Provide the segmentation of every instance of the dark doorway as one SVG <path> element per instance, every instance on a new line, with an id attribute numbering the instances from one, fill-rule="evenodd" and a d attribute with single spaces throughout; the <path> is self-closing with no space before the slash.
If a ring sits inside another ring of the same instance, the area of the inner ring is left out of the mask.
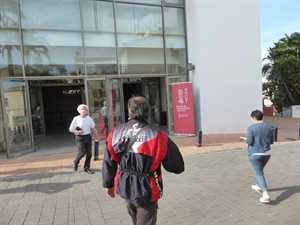
<path id="1" fill-rule="evenodd" d="M 126 83 L 128 84 L 123 84 L 124 102 L 124 110 L 125 120 L 127 123 L 128 119 L 128 112 L 127 103 L 129 99 L 133 96 L 142 96 L 142 84 L 140 83 Z"/>
<path id="2" fill-rule="evenodd" d="M 77 108 L 79 104 L 82 104 L 82 92 L 84 88 L 81 84 L 76 86 L 56 86 L 42 87 L 43 104 L 45 120 L 46 135 L 58 135 L 66 133 L 69 133 L 68 128 L 74 116 L 78 115 Z"/>

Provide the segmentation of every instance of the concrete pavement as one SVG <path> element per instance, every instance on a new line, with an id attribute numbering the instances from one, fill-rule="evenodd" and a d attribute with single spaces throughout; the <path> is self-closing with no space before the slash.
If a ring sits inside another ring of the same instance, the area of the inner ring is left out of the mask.
<path id="1" fill-rule="evenodd" d="M 163 171 L 164 183 L 164 195 L 159 201 L 158 225 L 193 224 L 213 225 L 246 224 L 300 225 L 300 142 L 297 138 L 297 128 L 299 120 L 285 120 L 280 122 L 279 141 L 273 145 L 272 156 L 265 170 L 271 198 L 271 204 L 263 204 L 259 202 L 260 195 L 249 187 L 255 182 L 253 171 L 247 157 L 245 144 L 237 140 L 240 134 L 204 136 L 203 146 L 199 148 L 195 146 L 195 137 L 185 138 L 173 138 L 184 155 L 186 171 L 178 176 Z M 95 224 L 99 225 L 132 224 L 127 214 L 123 200 L 119 197 L 112 199 L 107 198 L 101 184 L 101 161 L 92 161 L 92 167 L 96 173 L 92 175 L 84 173 L 80 163 L 78 172 L 73 172 L 72 165 L 76 151 L 57 154 L 48 154 L 36 156 L 26 156 L 13 159 L 0 161 L 0 187 L 0 225 L 67 225 L 84 225 Z M 208 141 L 214 139 L 219 141 Z M 290 129 L 288 124 L 292 124 Z"/>
<path id="2" fill-rule="evenodd" d="M 246 155 L 246 148 L 239 148 L 231 150 L 209 152 L 185 155 L 186 171 L 179 175 L 170 174 L 164 171 L 164 195 L 159 203 L 158 225 L 173 224 L 198 224 L 217 225 L 239 224 L 243 225 L 250 224 L 261 224 L 298 225 L 300 221 L 300 150 L 300 141 L 274 144 L 272 157 L 265 171 L 271 198 L 271 204 L 263 204 L 259 202 L 260 195 L 250 188 L 255 181 L 252 169 Z M 1 163 L 1 192 L 0 225 L 50 225 L 72 225 L 105 224 L 109 225 L 122 224 L 132 224 L 127 214 L 123 200 L 119 197 L 112 199 L 107 198 L 101 184 L 101 161 L 93 161 L 92 165 L 96 173 L 92 175 L 86 174 L 80 168 L 77 173 L 71 169 L 74 153 L 52 155 L 19 159 L 6 161 L 5 166 L 12 171 L 16 170 L 19 175 L 12 175 L 8 170 L 4 171 Z M 30 166 L 25 168 L 25 164 Z"/>

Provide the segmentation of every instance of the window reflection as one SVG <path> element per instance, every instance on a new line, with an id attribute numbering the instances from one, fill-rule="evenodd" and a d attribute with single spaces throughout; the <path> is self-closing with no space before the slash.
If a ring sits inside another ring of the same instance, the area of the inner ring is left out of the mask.
<path id="1" fill-rule="evenodd" d="M 183 37 L 166 37 L 166 55 L 167 69 L 168 73 L 173 74 L 179 74 L 186 73 L 186 55 L 185 42 L 185 38 Z"/>
<path id="2" fill-rule="evenodd" d="M 85 72 L 89 75 L 110 74 L 118 74 L 117 65 L 115 35 L 114 22 L 112 18 L 113 12 L 113 6 L 112 2 L 101 2 L 91 1 L 89 2 L 85 2 L 82 9 L 83 13 L 84 39 L 85 48 L 86 54 L 86 62 L 87 68 Z"/>
<path id="3" fill-rule="evenodd" d="M 186 73 L 186 66 L 187 62 L 186 57 L 186 43 L 185 39 L 184 18 L 184 10 L 176 8 L 171 8 L 165 7 L 165 25 L 166 41 L 165 39 L 166 45 L 166 54 L 167 72 L 171 74 L 179 74 Z"/>
<path id="4" fill-rule="evenodd" d="M 83 27 L 85 31 L 93 31 L 110 32 L 114 32 L 114 22 L 112 18 L 113 12 L 113 6 L 112 2 L 87 1 L 85 1 L 82 5 L 83 23 Z"/>
<path id="5" fill-rule="evenodd" d="M 20 36 L 18 30 L 19 25 L 18 16 L 18 5 L 17 0 L 13 0 L 9 1 L 0 1 L 0 61 L 0 77 L 11 77 L 22 76 L 22 67 L 21 50 L 20 43 L 21 45 Z"/>
<path id="6" fill-rule="evenodd" d="M 23 32 L 23 34 L 25 70 L 26 76 L 54 76 L 77 75 L 81 75 L 84 70 L 84 62 L 83 57 L 80 15 L 79 0 L 67 1 L 51 0 L 39 1 L 29 0 L 25 2 L 20 1 L 21 12 L 24 17 L 21 21 Z"/>
<path id="7" fill-rule="evenodd" d="M 164 73 L 175 74 L 186 73 L 186 51 L 184 9 L 178 7 L 183 6 L 184 0 L 178 0 L 131 0 L 122 2 L 118 1 L 87 1 L 73 0 L 69 1 L 53 0 L 36 1 L 32 0 L 20 1 L 20 16 L 22 31 L 25 68 L 26 76 L 79 76 L 83 75 L 132 74 L 160 74 Z M 3 17 L 0 26 L 6 27 L 0 30 L 0 53 L 2 58 L 0 64 L 0 77 L 7 77 L 22 76 L 22 64 L 20 35 L 18 31 L 18 0 L 0 2 L 0 12 L 4 11 L 10 13 L 2 13 Z M 165 3 L 164 10 L 164 29 L 162 19 L 162 3 Z M 175 4 L 176 8 L 166 7 Z M 135 3 L 143 3 L 146 5 L 130 4 Z M 114 21 L 114 15 L 116 19 L 116 29 Z M 165 40 L 162 39 L 165 33 Z M 118 60 L 120 65 L 117 65 Z"/>
<path id="8" fill-rule="evenodd" d="M 74 75 L 81 75 L 84 71 L 84 64 L 82 48 L 81 33 L 79 32 L 55 31 L 57 32 L 45 31 L 36 31 L 33 33 L 30 31 L 24 30 L 23 33 L 24 50 L 24 54 L 25 68 L 26 76 L 51 76 Z"/>
<path id="9" fill-rule="evenodd" d="M 162 16 L 160 7 L 125 4 L 116 4 L 116 13 L 117 35 L 119 47 L 119 53 L 120 69 L 122 74 L 130 73 L 139 74 L 165 73 L 164 62 L 163 40 L 162 31 Z"/>
<path id="10" fill-rule="evenodd" d="M 17 82 L 11 81 L 13 82 L 3 82 L 3 94 L 5 99 L 7 103 L 5 107 L 5 110 L 7 118 L 7 129 L 8 131 L 7 136 L 9 136 L 7 149 L 8 148 L 10 153 L 19 151 L 29 148 L 27 147 L 32 147 L 32 143 L 29 137 L 30 137 L 29 121 L 28 114 L 28 110 L 26 110 L 26 105 L 25 100 L 27 97 L 27 92 L 25 82 Z"/>
<path id="11" fill-rule="evenodd" d="M 0 37 L 1 37 L 4 37 L 5 40 L 2 42 L 1 38 L 0 39 L 0 77 L 21 77 L 22 75 L 22 62 L 20 45 L 18 36 L 16 35 L 18 31 L 10 31 L 6 32 L 0 31 Z"/>
<path id="12" fill-rule="evenodd" d="M 37 86 L 31 85 L 29 89 L 30 95 L 31 111 L 32 123 L 33 133 L 35 137 L 45 135 L 44 117 L 43 106 L 43 101 L 41 91 L 41 87 Z"/>
<path id="13" fill-rule="evenodd" d="M 142 3 L 157 4 L 161 4 L 161 0 L 126 0 L 126 2 L 129 2 Z"/>
<path id="14" fill-rule="evenodd" d="M 171 4 L 184 5 L 184 0 L 164 0 L 166 4 Z"/>
<path id="15" fill-rule="evenodd" d="M 180 34 L 184 35 L 185 33 L 185 25 L 184 27 L 185 22 L 184 17 L 184 10 L 179 8 L 175 8 L 165 7 L 164 10 L 164 15 L 165 21 L 164 19 L 165 27 L 165 33 L 167 34 L 171 34 L 175 35 L 176 34 Z"/>
<path id="16" fill-rule="evenodd" d="M 89 103 L 89 111 L 90 115 L 94 120 L 101 140 L 105 140 L 107 136 L 108 132 L 108 113 L 106 91 L 106 85 L 105 80 L 101 80 L 93 81 L 94 80 L 87 82 L 89 91 L 88 95 Z"/>
<path id="17" fill-rule="evenodd" d="M 79 0 L 64 1 L 58 0 L 45 0 L 41 1 L 33 0 L 28 0 L 24 1 L 20 1 L 20 9 L 23 16 L 21 21 L 23 29 L 37 29 L 60 30 L 74 30 L 81 31 L 80 15 Z"/>

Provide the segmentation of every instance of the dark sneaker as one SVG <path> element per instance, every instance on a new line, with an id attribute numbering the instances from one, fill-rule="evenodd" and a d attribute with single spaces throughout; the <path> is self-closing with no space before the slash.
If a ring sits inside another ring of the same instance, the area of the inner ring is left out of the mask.
<path id="1" fill-rule="evenodd" d="M 74 171 L 77 171 L 78 169 L 78 164 L 76 164 L 74 163 L 73 167 Z"/>
<path id="2" fill-rule="evenodd" d="M 85 172 L 89 174 L 94 174 L 93 170 L 92 172 L 88 167 L 88 169 L 84 169 Z"/>

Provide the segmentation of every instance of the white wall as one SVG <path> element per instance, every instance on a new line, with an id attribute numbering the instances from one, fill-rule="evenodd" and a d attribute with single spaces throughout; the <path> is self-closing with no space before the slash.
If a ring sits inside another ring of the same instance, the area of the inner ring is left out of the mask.
<path id="1" fill-rule="evenodd" d="M 220 0 L 216 1 L 186 0 L 187 14 L 188 48 L 188 54 L 189 62 L 195 64 L 195 70 L 190 73 L 190 78 L 193 83 L 195 104 L 196 128 L 202 130 L 204 134 L 231 133 L 242 133 L 246 132 L 247 126 L 251 124 L 250 113 L 256 109 L 262 110 L 261 55 L 260 32 L 260 10 L 259 1 L 242 0 L 236 1 Z"/>

